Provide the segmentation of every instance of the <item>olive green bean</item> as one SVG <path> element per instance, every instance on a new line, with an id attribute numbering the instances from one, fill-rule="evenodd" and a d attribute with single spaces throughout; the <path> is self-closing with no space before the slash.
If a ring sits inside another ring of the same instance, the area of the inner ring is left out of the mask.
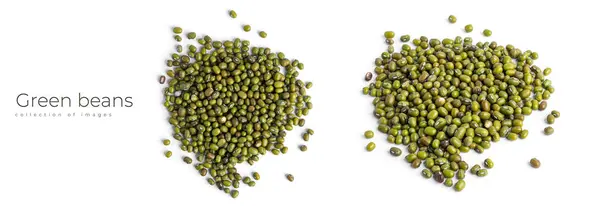
<path id="1" fill-rule="evenodd" d="M 531 167 L 535 168 L 539 168 L 541 166 L 541 162 L 536 158 L 532 158 L 530 161 L 530 163 Z"/>
<path id="2" fill-rule="evenodd" d="M 307 146 L 305 145 L 301 145 L 300 144 L 299 149 L 303 152 L 307 151 Z"/>

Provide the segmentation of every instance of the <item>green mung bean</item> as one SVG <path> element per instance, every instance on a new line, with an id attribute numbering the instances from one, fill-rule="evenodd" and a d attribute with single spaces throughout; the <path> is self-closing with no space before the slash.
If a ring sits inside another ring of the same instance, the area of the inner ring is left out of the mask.
<path id="1" fill-rule="evenodd" d="M 173 29 L 173 33 L 177 34 L 181 34 L 183 31 L 184 30 L 180 27 L 174 27 Z"/>
<path id="2" fill-rule="evenodd" d="M 396 147 L 391 147 L 390 150 L 390 154 L 393 156 L 397 157 L 401 155 L 402 154 L 402 150 L 400 148 Z"/>
<path id="3" fill-rule="evenodd" d="M 190 39 L 195 39 L 196 37 L 196 33 L 194 32 L 191 32 L 187 33 L 187 38 Z"/>
<path id="4" fill-rule="evenodd" d="M 520 134 L 519 133 L 519 138 L 522 139 L 526 139 L 528 135 L 528 130 L 522 130 Z"/>
<path id="5" fill-rule="evenodd" d="M 370 139 L 374 137 L 374 132 L 370 130 L 368 130 L 364 132 L 364 134 L 365 138 Z"/>
<path id="6" fill-rule="evenodd" d="M 485 158 L 484 165 L 486 168 L 493 168 L 494 166 L 494 165 L 493 161 L 489 158 L 487 158 L 486 160 Z"/>
<path id="7" fill-rule="evenodd" d="M 552 70 L 551 68 L 547 68 L 543 70 L 543 72 L 544 76 L 549 76 L 551 74 Z"/>
<path id="8" fill-rule="evenodd" d="M 396 34 L 392 31 L 388 31 L 384 32 L 384 37 L 387 39 L 393 39 L 395 35 Z"/>
<path id="9" fill-rule="evenodd" d="M 453 171 L 449 169 L 446 169 L 442 171 L 443 176 L 446 178 L 453 178 L 455 174 L 454 171 Z"/>
<path id="10" fill-rule="evenodd" d="M 485 29 L 483 32 L 484 36 L 488 37 L 492 35 L 492 31 L 488 29 Z"/>
<path id="11" fill-rule="evenodd" d="M 458 180 L 456 184 L 454 186 L 455 191 L 458 191 L 459 192 L 463 190 L 466 185 L 466 182 L 464 180 L 460 179 L 461 180 Z"/>
<path id="12" fill-rule="evenodd" d="M 410 39 L 410 35 L 402 35 L 400 38 L 401 42 L 408 42 Z"/>
<path id="13" fill-rule="evenodd" d="M 463 169 L 459 169 L 457 173 L 456 174 L 457 179 L 464 179 L 466 174 L 466 171 Z"/>
<path id="14" fill-rule="evenodd" d="M 287 174 L 286 177 L 287 180 L 291 182 L 295 181 L 294 180 L 294 176 L 291 174 Z"/>
<path id="15" fill-rule="evenodd" d="M 308 133 L 304 133 L 302 136 L 303 140 L 305 141 L 309 141 L 310 135 Z"/>
<path id="16" fill-rule="evenodd" d="M 424 168 L 426 169 L 423 169 L 421 173 L 424 178 L 429 179 L 433 176 L 433 175 L 430 169 Z"/>
<path id="17" fill-rule="evenodd" d="M 456 23 L 457 19 L 454 15 L 450 15 L 448 18 L 448 21 L 451 23 Z"/>
<path id="18" fill-rule="evenodd" d="M 250 177 L 244 177 L 242 180 L 243 183 L 245 184 L 249 184 L 252 180 L 251 181 Z"/>
<path id="19" fill-rule="evenodd" d="M 374 142 L 369 142 L 366 147 L 366 150 L 370 152 L 374 150 L 376 146 Z"/>
<path id="20" fill-rule="evenodd" d="M 255 172 L 252 174 L 254 179 L 256 180 L 260 180 L 260 174 L 257 172 Z"/>
<path id="21" fill-rule="evenodd" d="M 544 134 L 546 135 L 550 135 L 554 133 L 554 129 L 552 127 L 548 126 L 549 127 L 544 128 Z"/>
<path id="22" fill-rule="evenodd" d="M 243 28 L 244 31 L 247 32 L 251 31 L 251 26 L 249 25 L 244 25 Z"/>
<path id="23" fill-rule="evenodd" d="M 231 190 L 231 197 L 233 198 L 237 198 L 239 194 L 239 191 L 237 190 Z M 235 18 L 234 16 L 233 18 Z"/>
<path id="24" fill-rule="evenodd" d="M 189 157 L 188 158 L 187 156 L 183 158 L 183 161 L 187 164 L 191 164 L 193 160 Z"/>
<path id="25" fill-rule="evenodd" d="M 420 167 L 422 161 L 418 159 L 414 160 L 411 164 L 411 167 L 415 169 L 419 167 Z"/>
<path id="26" fill-rule="evenodd" d="M 470 172 L 473 174 L 477 174 L 480 169 L 481 171 L 481 167 L 477 164 L 475 165 L 472 167 L 471 166 Z"/>
<path id="27" fill-rule="evenodd" d="M 386 44 L 391 46 L 392 45 L 394 44 L 394 40 L 389 38 L 385 40 L 385 42 Z"/>
<path id="28" fill-rule="evenodd" d="M 555 116 L 551 114 L 548 114 L 546 120 L 547 123 L 550 124 L 554 124 L 555 120 Z"/>
<path id="29" fill-rule="evenodd" d="M 286 154 L 288 150 L 288 147 L 285 146 L 280 149 L 280 150 L 282 154 Z"/>
<path id="30" fill-rule="evenodd" d="M 445 178 L 444 185 L 448 187 L 452 187 L 453 185 L 453 180 L 450 178 L 446 179 Z"/>
<path id="31" fill-rule="evenodd" d="M 303 127 L 305 124 L 305 120 L 303 119 L 299 119 L 298 126 Z"/>
<path id="32" fill-rule="evenodd" d="M 467 24 L 469 25 L 466 25 L 464 29 L 465 31 L 465 32 L 469 33 L 473 31 L 473 27 L 472 24 Z"/>
<path id="33" fill-rule="evenodd" d="M 479 177 L 483 177 L 487 176 L 488 172 L 487 169 L 479 169 L 481 170 L 477 171 L 477 176 Z"/>
<path id="34" fill-rule="evenodd" d="M 234 10 L 230 10 L 229 12 L 229 16 L 232 18 L 237 18 L 237 14 Z"/>
<path id="35" fill-rule="evenodd" d="M 260 30 L 259 35 L 261 38 L 266 38 L 267 37 L 267 33 L 263 31 L 261 31 Z"/>
<path id="36" fill-rule="evenodd" d="M 551 111 L 551 116 L 552 114 L 555 118 L 559 118 L 560 116 L 560 112 L 556 110 L 552 110 L 554 111 Z"/>

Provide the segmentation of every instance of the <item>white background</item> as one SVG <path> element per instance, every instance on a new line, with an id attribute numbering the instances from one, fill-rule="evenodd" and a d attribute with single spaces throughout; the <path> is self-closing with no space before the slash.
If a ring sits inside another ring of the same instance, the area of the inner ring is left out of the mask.
<path id="1" fill-rule="evenodd" d="M 561 204 L 597 205 L 598 183 L 598 108 L 597 104 L 598 52 L 598 7 L 586 1 L 393 1 L 191 1 L 95 1 L 1 1 L 0 6 L 0 66 L 2 73 L 0 86 L 0 205 L 260 205 L 276 205 L 357 204 L 361 205 L 458 204 L 462 205 Z M 475 30 L 470 35 L 477 41 L 495 40 L 500 44 L 510 43 L 524 50 L 530 49 L 540 54 L 539 67 L 553 67 L 551 78 L 556 90 L 549 103 L 549 109 L 559 109 L 562 114 L 554 126 L 557 132 L 551 136 L 541 135 L 544 112 L 538 112 L 526 119 L 524 127 L 530 131 L 529 139 L 510 142 L 503 140 L 481 155 L 471 154 L 464 156 L 472 166 L 491 156 L 496 165 L 485 179 L 467 175 L 467 186 L 461 193 L 424 179 L 401 158 L 393 158 L 388 153 L 389 146 L 381 133 L 376 135 L 377 149 L 369 154 L 364 148 L 368 141 L 362 137 L 364 130 L 377 128 L 369 98 L 361 94 L 365 72 L 372 70 L 374 59 L 386 48 L 382 35 L 385 30 L 395 30 L 398 38 L 401 34 L 441 38 L 463 35 L 463 25 L 473 23 Z M 175 44 L 170 29 L 175 25 L 220 39 L 238 36 L 286 53 L 287 57 L 298 58 L 306 64 L 300 78 L 315 82 L 310 92 L 315 106 L 307 120 L 307 125 L 316 131 L 304 154 L 298 151 L 300 128 L 288 134 L 289 153 L 283 156 L 267 155 L 252 167 L 242 166 L 244 172 L 260 171 L 262 178 L 253 189 L 243 185 L 236 200 L 211 186 L 191 167 L 182 163 L 178 151 L 171 160 L 164 158 L 160 139 L 170 136 L 167 114 L 162 105 L 161 87 L 156 80 L 165 70 L 164 61 Z M 19 108 L 14 100 L 21 91 L 33 96 L 69 96 L 76 100 L 78 91 L 88 96 L 133 96 L 133 108 L 94 109 L 73 107 L 59 109 Z M 16 118 L 15 112 L 112 112 L 112 118 Z M 541 159 L 542 168 L 535 170 L 527 165 L 532 156 Z M 259 39 L 254 31 L 265 29 L 270 36 L 265 39 Z M 252 24 L 253 32 L 245 33 L 240 28 L 243 23 Z M 458 22 L 453 25 L 446 23 L 449 14 L 457 15 Z M 297 180 L 290 184 L 284 177 L 284 173 L 293 173 Z M 485 28 L 492 29 L 493 37 L 485 38 L 480 33 Z M 227 9 L 236 9 L 239 18 L 229 19 Z"/>

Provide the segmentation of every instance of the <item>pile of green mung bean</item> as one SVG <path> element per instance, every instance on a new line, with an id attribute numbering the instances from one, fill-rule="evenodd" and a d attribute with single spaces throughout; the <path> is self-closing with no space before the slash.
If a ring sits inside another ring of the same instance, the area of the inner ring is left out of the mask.
<path id="1" fill-rule="evenodd" d="M 207 182 L 235 198 L 239 195 L 240 182 L 252 188 L 261 177 L 256 171 L 252 175 L 254 180 L 239 173 L 236 164 L 247 163 L 252 165 L 269 152 L 275 155 L 287 153 L 288 147 L 284 145 L 287 132 L 293 130 L 295 126 L 304 126 L 306 117 L 312 108 L 311 97 L 306 92 L 313 84 L 298 79 L 299 71 L 305 67 L 299 60 L 289 58 L 282 52 L 275 52 L 267 47 L 252 47 L 249 41 L 238 38 L 222 41 L 214 40 L 208 35 L 200 37 L 193 32 L 184 33 L 182 28 L 176 26 L 173 30 L 177 42 L 182 41 L 181 34 L 194 42 L 186 47 L 186 52 L 180 44 L 165 64 L 170 68 L 167 72 L 167 78 L 161 77 L 159 82 L 169 84 L 164 90 L 165 99 L 164 104 L 170 115 L 169 121 L 173 129 L 173 139 L 178 141 L 178 145 L 185 154 L 182 158 L 183 162 L 193 165 L 202 177 L 208 175 Z M 166 151 L 165 155 L 168 159 L 173 155 L 173 151 Z M 171 145 L 171 140 L 163 139 L 164 146 Z M 232 9 L 229 13 L 232 18 L 238 17 Z M 286 179 L 293 182 L 293 176 L 287 174 Z M 315 134 L 312 129 L 307 129 L 307 135 Z M 303 144 L 300 149 L 305 152 L 307 147 Z M 261 37 L 267 37 L 265 32 Z"/>
<path id="2" fill-rule="evenodd" d="M 449 187 L 454 186 L 455 191 L 462 191 L 466 185 L 464 180 L 467 170 L 479 177 L 487 176 L 488 170 L 494 167 L 494 163 L 489 158 L 484 161 L 484 168 L 476 164 L 469 168 L 469 164 L 460 155 L 471 151 L 482 153 L 503 138 L 512 141 L 528 138 L 528 130 L 523 128 L 523 120 L 535 110 L 544 110 L 551 95 L 555 91 L 552 82 L 545 77 L 551 73 L 550 68 L 543 70 L 534 63 L 539 54 L 528 50 L 524 51 L 510 44 L 503 46 L 495 42 L 473 42 L 471 37 L 460 37 L 439 39 L 423 36 L 412 39 L 412 44 L 403 43 L 399 50 L 395 50 L 390 42 L 395 36 L 393 31 L 387 31 L 383 33 L 389 46 L 375 61 L 374 74 L 367 73 L 364 78 L 370 83 L 362 89 L 363 94 L 373 97 L 374 115 L 378 120 L 378 131 L 387 135 L 386 139 L 389 143 L 406 146 L 407 152 L 404 159 L 414 168 L 425 167 L 421 171 L 422 177 L 440 182 Z M 547 117 L 547 122 L 551 125 L 560 114 L 557 110 Z M 390 155 L 399 156 L 403 153 L 395 146 L 390 149 Z M 369 142 L 366 147 L 366 151 L 373 151 L 376 146 L 374 142 Z M 374 133 L 368 129 L 363 135 L 368 139 L 373 138 Z M 402 35 L 399 42 L 409 42 L 410 35 Z M 474 28 L 469 23 L 464 30 L 470 33 Z M 456 17 L 450 15 L 448 19 L 450 23 L 456 23 Z M 543 133 L 552 134 L 554 129 L 547 127 Z M 533 167 L 539 167 L 539 161 L 532 160 Z M 491 36 L 491 31 L 486 29 L 483 36 Z"/>

